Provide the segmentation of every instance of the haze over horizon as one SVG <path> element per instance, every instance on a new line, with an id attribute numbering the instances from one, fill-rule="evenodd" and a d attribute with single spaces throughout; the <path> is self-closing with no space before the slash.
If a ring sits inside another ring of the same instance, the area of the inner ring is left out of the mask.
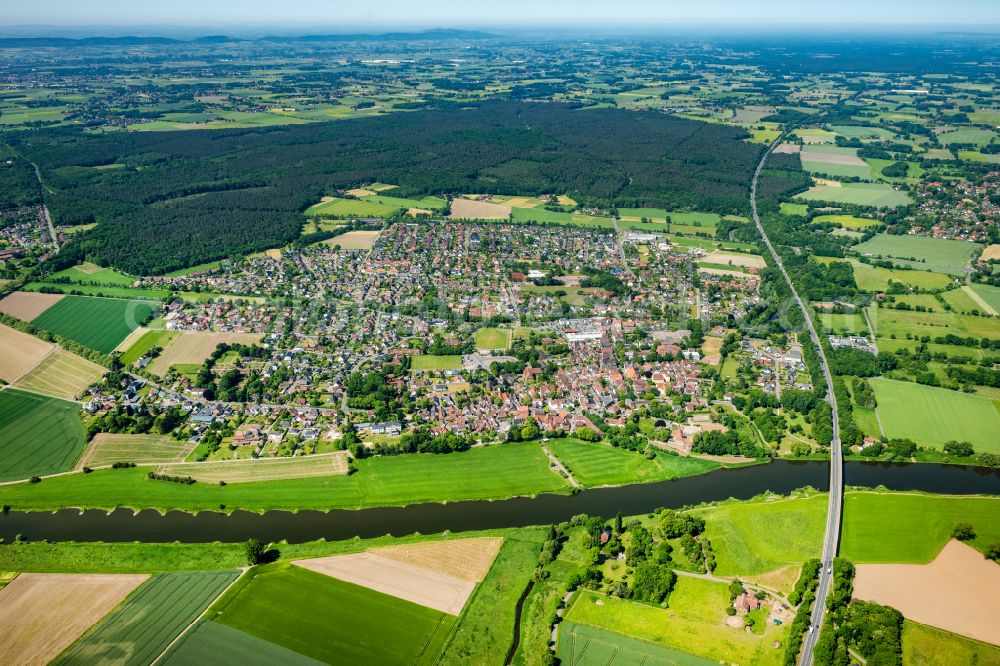
<path id="1" fill-rule="evenodd" d="M 613 4 L 589 1 L 554 0 L 543 5 L 525 0 L 513 0 L 491 7 L 449 0 L 414 3 L 401 0 L 386 0 L 374 8 L 368 5 L 317 0 L 290 0 L 278 6 L 263 0 L 203 2 L 196 0 L 177 0 L 167 5 L 149 5 L 120 0 L 108 0 L 97 5 L 69 0 L 42 0 L 33 3 L 6 7 L 0 13 L 6 28 L 0 31 L 39 29 L 87 28 L 94 30 L 127 27 L 149 29 L 265 28 L 274 31 L 342 32 L 357 30 L 445 27 L 482 28 L 600 27 L 610 29 L 654 29 L 704 27 L 726 28 L 739 24 L 759 26 L 809 26 L 814 28 L 908 26 L 931 30 L 965 27 L 982 32 L 995 32 L 1000 24 L 1000 4 L 989 0 L 965 0 L 959 3 L 895 0 L 874 3 L 863 0 L 843 0 L 833 9 L 828 3 L 802 2 L 790 7 L 779 0 L 764 0 L 751 4 L 733 0 L 722 0 L 693 6 L 689 3 L 627 0 Z"/>

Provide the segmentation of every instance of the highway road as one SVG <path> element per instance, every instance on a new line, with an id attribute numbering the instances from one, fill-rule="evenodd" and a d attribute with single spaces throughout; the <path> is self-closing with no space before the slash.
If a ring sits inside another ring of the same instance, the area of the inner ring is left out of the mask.
<path id="1" fill-rule="evenodd" d="M 784 133 L 770 145 L 758 164 L 753 177 L 751 191 L 751 206 L 753 219 L 764 242 L 788 286 L 798 306 L 803 313 L 805 325 L 820 358 L 827 390 L 827 399 L 832 408 L 833 434 L 831 445 L 830 487 L 827 517 L 822 553 L 822 563 L 816 600 L 810 624 L 810 631 L 804 638 L 799 663 L 803 666 L 811 666 L 815 646 L 821 631 L 827 597 L 832 585 L 832 562 L 838 551 L 843 501 L 843 463 L 840 439 L 838 411 L 834 396 L 832 378 L 824 351 L 806 307 L 797 292 L 779 256 L 767 235 L 758 215 L 756 196 L 759 177 L 767 159 L 773 150 L 784 138 Z"/>

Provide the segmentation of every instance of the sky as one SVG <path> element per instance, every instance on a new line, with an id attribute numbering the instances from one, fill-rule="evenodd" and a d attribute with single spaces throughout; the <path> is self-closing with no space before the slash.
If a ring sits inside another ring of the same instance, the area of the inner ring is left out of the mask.
<path id="1" fill-rule="evenodd" d="M 664 27 L 697 24 L 841 24 L 921 25 L 926 29 L 944 25 L 1000 26 L 1000 0 L 723 0 L 495 0 L 488 2 L 445 0 L 279 0 L 169 0 L 165 2 L 141 0 L 0 0 L 0 26 L 154 26 L 200 27 L 253 26 L 337 29 L 419 27 L 535 27 L 546 25 Z"/>

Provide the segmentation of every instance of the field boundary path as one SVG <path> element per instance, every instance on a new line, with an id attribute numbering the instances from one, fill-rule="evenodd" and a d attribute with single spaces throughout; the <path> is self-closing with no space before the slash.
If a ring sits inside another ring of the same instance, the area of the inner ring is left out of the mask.
<path id="1" fill-rule="evenodd" d="M 759 161 L 753 176 L 750 195 L 752 216 L 755 224 L 772 258 L 784 279 L 804 317 L 805 324 L 820 359 L 827 390 L 827 400 L 831 406 L 833 433 L 830 448 L 831 456 L 829 500 L 822 553 L 822 561 L 815 603 L 810 624 L 815 629 L 807 633 L 803 642 L 800 663 L 804 666 L 812 666 L 815 645 L 820 634 L 828 595 L 830 591 L 832 578 L 831 567 L 839 545 L 843 499 L 843 464 L 840 438 L 838 409 L 833 389 L 832 377 L 826 357 L 808 310 L 796 290 L 779 256 L 767 235 L 759 217 L 756 200 L 759 177 L 769 156 L 787 134 L 787 130 L 770 144 Z"/>
<path id="2" fill-rule="evenodd" d="M 541 447 L 543 451 L 547 456 L 553 466 L 564 474 L 566 479 L 571 486 L 577 488 L 582 488 L 581 484 L 577 481 L 573 475 L 548 447 L 545 443 L 541 443 Z"/>
<path id="3" fill-rule="evenodd" d="M 242 579 L 250 568 L 248 565 L 240 568 L 240 574 L 223 589 L 205 608 L 199 615 L 176 636 L 150 664 L 152 666 L 158 663 L 170 650 L 179 641 L 199 622 L 207 615 L 217 601 Z"/>
<path id="4" fill-rule="evenodd" d="M 872 346 L 877 354 L 879 353 L 875 328 L 872 324 L 867 307 L 860 308 L 861 309 L 871 340 Z"/>

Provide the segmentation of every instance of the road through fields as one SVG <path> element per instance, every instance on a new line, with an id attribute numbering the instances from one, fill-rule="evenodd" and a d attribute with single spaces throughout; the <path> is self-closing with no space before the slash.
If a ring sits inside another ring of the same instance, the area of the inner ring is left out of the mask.
<path id="1" fill-rule="evenodd" d="M 757 187 L 760 175 L 768 157 L 784 137 L 784 132 L 769 147 L 762 157 L 754 173 L 751 190 L 751 206 L 754 222 L 771 256 L 782 275 L 803 315 L 806 327 L 820 359 L 827 389 L 827 399 L 832 408 L 833 435 L 830 447 L 831 455 L 829 501 L 822 554 L 822 565 L 816 599 L 809 631 L 803 642 L 800 663 L 804 666 L 812 666 L 815 645 L 821 631 L 827 597 L 831 587 L 832 571 L 832 562 L 838 551 L 843 501 L 843 464 L 840 440 L 838 410 L 833 390 L 832 378 L 823 348 L 807 309 L 797 292 L 779 256 L 767 235 L 759 218 L 756 201 Z"/>

